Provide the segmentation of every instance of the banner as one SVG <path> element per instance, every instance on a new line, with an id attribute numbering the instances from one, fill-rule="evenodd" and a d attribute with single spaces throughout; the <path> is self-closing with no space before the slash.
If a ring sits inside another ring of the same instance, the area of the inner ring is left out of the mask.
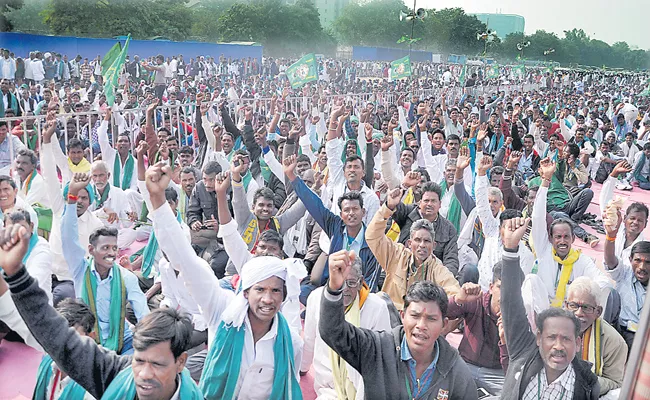
<path id="1" fill-rule="evenodd" d="M 128 50 L 130 39 L 130 33 L 124 46 L 116 58 L 115 58 L 110 66 L 103 75 L 104 83 L 104 91 L 108 105 L 111 106 L 114 104 L 116 88 L 118 87 L 118 79 L 123 67 Z"/>
<path id="2" fill-rule="evenodd" d="M 465 65 L 464 65 L 461 71 L 459 78 L 460 87 L 464 87 L 465 86 L 467 70 L 467 66 Z"/>
<path id="3" fill-rule="evenodd" d="M 119 55 L 122 49 L 120 42 L 118 41 L 106 54 L 102 59 L 100 64 L 101 66 L 101 73 L 104 77 L 108 70 L 115 60 Z"/>
<path id="4" fill-rule="evenodd" d="M 410 56 L 407 56 L 391 62 L 390 76 L 389 74 L 390 79 L 395 80 L 411 76 L 411 69 Z"/>
<path id="5" fill-rule="evenodd" d="M 498 65 L 491 65 L 488 69 L 486 73 L 486 78 L 489 79 L 498 79 L 500 73 Z"/>
<path id="6" fill-rule="evenodd" d="M 295 88 L 302 86 L 309 82 L 318 80 L 318 65 L 314 54 L 311 53 L 304 56 L 298 61 L 287 68 L 286 73 L 288 79 L 292 87 Z"/>

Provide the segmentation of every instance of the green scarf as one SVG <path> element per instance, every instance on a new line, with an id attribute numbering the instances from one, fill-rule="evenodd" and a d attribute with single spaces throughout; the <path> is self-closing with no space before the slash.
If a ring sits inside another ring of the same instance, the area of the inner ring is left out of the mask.
<path id="1" fill-rule="evenodd" d="M 110 183 L 107 183 L 103 194 L 100 194 L 98 189 L 95 187 L 96 194 L 95 198 L 96 204 L 96 208 L 97 210 L 102 208 L 104 203 L 108 198 L 108 197 L 110 190 Z"/>
<path id="2" fill-rule="evenodd" d="M 37 173 L 36 168 L 34 168 L 34 169 L 30 175 L 29 175 L 25 181 L 24 186 L 25 187 L 24 194 L 26 195 L 28 194 L 32 184 L 33 180 L 35 177 Z"/>
<path id="3" fill-rule="evenodd" d="M 451 199 L 447 215 L 447 220 L 449 220 L 456 229 L 457 232 L 460 232 L 460 224 L 462 212 L 462 207 L 454 192 Z M 443 198 L 448 189 L 446 180 L 444 178 L 440 184 L 442 191 Z"/>
<path id="4" fill-rule="evenodd" d="M 126 314 L 126 287 L 119 266 L 114 263 L 112 269 L 110 312 L 109 335 L 106 341 L 102 340 L 103 335 L 99 327 L 99 319 L 96 306 L 97 284 L 97 279 L 95 275 L 91 270 L 95 260 L 91 258 L 86 261 L 86 269 L 84 277 L 84 284 L 82 288 L 81 298 L 90 308 L 95 318 L 95 325 L 94 329 L 97 334 L 96 341 L 104 347 L 115 352 L 120 353 L 123 346 Z"/>
<path id="5" fill-rule="evenodd" d="M 113 186 L 119 187 L 123 190 L 126 190 L 130 188 L 135 164 L 134 157 L 129 153 L 126 161 L 124 167 L 124 176 L 122 180 L 121 185 L 119 179 L 121 171 L 121 161 L 119 153 L 116 153 L 114 162 L 113 179 Z"/>
<path id="6" fill-rule="evenodd" d="M 227 325 L 222 321 L 218 329 L 216 336 L 207 356 L 199 385 L 205 397 L 209 399 L 231 400 L 235 399 L 235 392 L 240 370 L 245 338 L 245 325 L 235 329 L 232 325 Z M 274 345 L 274 378 L 270 399 L 297 400 L 302 400 L 302 393 L 298 382 L 295 377 L 294 353 L 290 331 L 286 320 L 281 313 L 278 313 L 278 327 Z"/>
<path id="7" fill-rule="evenodd" d="M 121 371 L 108 386 L 101 399 L 106 400 L 120 399 L 123 400 L 131 400 L 136 398 L 136 390 L 132 368 L 133 367 L 129 366 Z M 199 389 L 192 379 L 188 370 L 184 368 L 180 375 L 180 381 L 179 400 L 203 400 L 204 397 Z"/>
<path id="8" fill-rule="evenodd" d="M 38 242 L 38 235 L 33 233 L 32 234 L 30 238 L 27 251 L 22 261 L 25 265 L 33 249 L 36 245 Z"/>
<path id="9" fill-rule="evenodd" d="M 642 150 L 640 153 L 640 158 L 637 163 L 637 164 L 634 169 L 633 174 L 634 179 L 640 182 L 647 182 L 649 178 L 641 176 L 641 173 L 646 162 L 646 158 L 645 154 Z"/>
<path id="10" fill-rule="evenodd" d="M 42 359 L 37 372 L 37 380 L 33 395 L 31 400 L 47 400 L 50 398 L 49 393 L 46 393 L 48 385 L 52 378 L 52 366 L 53 360 L 47 353 Z M 86 393 L 86 390 L 80 385 L 73 381 L 70 381 L 65 387 L 58 398 L 65 400 L 83 400 Z"/>
<path id="11" fill-rule="evenodd" d="M 268 183 L 271 177 L 272 172 L 271 172 L 270 168 L 266 162 L 263 158 L 259 158 L 260 164 L 260 171 L 265 183 Z"/>
<path id="12" fill-rule="evenodd" d="M 243 175 L 242 180 L 245 192 L 249 191 L 248 190 L 248 187 L 252 179 L 252 175 L 249 169 L 244 176 Z"/>
<path id="13" fill-rule="evenodd" d="M 141 272 L 144 278 L 149 279 L 153 278 L 153 277 L 158 274 L 152 273 L 153 266 L 155 261 L 155 257 L 158 251 L 159 247 L 154 231 L 152 231 L 149 237 L 148 244 L 144 247 L 143 254 L 143 260 L 141 268 Z M 179 224 L 181 224 L 181 213 L 177 210 L 176 214 L 176 218 Z"/>

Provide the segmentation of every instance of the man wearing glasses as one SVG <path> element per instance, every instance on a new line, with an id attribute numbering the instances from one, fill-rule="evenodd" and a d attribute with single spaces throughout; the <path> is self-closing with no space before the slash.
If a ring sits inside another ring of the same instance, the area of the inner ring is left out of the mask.
<path id="1" fill-rule="evenodd" d="M 601 289 L 597 283 L 591 279 L 585 276 L 576 278 L 569 286 L 566 300 L 564 304 L 565 309 L 573 312 L 580 322 L 580 331 L 582 342 L 581 358 L 591 364 L 592 371 L 598 377 L 601 398 L 607 394 L 606 398 L 617 399 L 623 379 L 628 350 L 625 340 L 616 330 L 601 317 L 603 309 L 600 303 L 601 295 Z"/>
<path id="2" fill-rule="evenodd" d="M 355 399 L 364 398 L 363 380 L 360 374 L 328 347 L 321 337 L 319 331 L 321 301 L 325 287 L 319 287 L 312 292 L 307 301 L 306 315 L 304 329 L 304 344 L 301 371 L 301 375 L 305 375 L 311 367 L 314 375 L 314 389 L 319 399 Z M 391 331 L 390 318 L 386 302 L 376 294 L 370 292 L 368 285 L 363 280 L 361 259 L 357 257 L 345 278 L 342 290 L 345 313 L 345 320 L 358 327 L 374 331 Z M 342 250 L 331 255 L 329 260 L 338 259 L 346 256 L 347 250 Z"/>

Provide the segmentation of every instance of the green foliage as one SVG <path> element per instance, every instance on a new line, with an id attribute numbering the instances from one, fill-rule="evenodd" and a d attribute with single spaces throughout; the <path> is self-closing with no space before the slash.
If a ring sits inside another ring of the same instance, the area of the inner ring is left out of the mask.
<path id="1" fill-rule="evenodd" d="M 19 8 L 12 8 L 4 14 L 4 15 L 12 26 L 12 30 L 22 32 L 40 34 L 47 34 L 51 33 L 48 25 L 44 23 L 42 13 L 47 6 L 49 0 L 30 0 L 21 7 Z"/>
<path id="2" fill-rule="evenodd" d="M 157 36 L 161 36 L 174 40 L 184 40 L 190 33 L 190 25 L 186 22 L 191 20 L 192 12 L 185 6 L 186 0 L 52 0 L 44 13 L 45 20 L 54 34 L 93 37 L 108 37 L 126 35 L 130 33 L 134 39 L 145 39 Z"/>
<path id="3" fill-rule="evenodd" d="M 11 23 L 6 16 L 6 13 L 20 8 L 23 6 L 24 0 L 0 0 L 0 31 L 11 31 L 13 27 Z"/>
<path id="4" fill-rule="evenodd" d="M 530 41 L 530 46 L 524 50 L 525 59 L 556 61 L 566 65 L 580 65 L 600 67 L 605 66 L 615 68 L 623 68 L 631 70 L 650 68 L 650 51 L 631 49 L 626 42 L 617 42 L 611 45 L 600 40 L 592 39 L 581 29 L 573 29 L 564 33 L 564 37 L 560 38 L 555 34 L 540 30 L 531 35 L 526 35 L 518 33 L 508 35 L 494 51 L 506 59 L 514 59 L 519 53 L 515 45 L 523 40 Z M 553 53 L 545 55 L 544 51 L 554 49 Z"/>

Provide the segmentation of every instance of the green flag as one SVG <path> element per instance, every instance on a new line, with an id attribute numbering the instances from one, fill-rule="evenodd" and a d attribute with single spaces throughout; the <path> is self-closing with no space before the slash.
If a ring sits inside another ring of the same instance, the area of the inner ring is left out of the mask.
<path id="1" fill-rule="evenodd" d="M 459 78 L 460 87 L 464 87 L 465 86 L 467 70 L 467 66 L 465 65 L 464 65 L 461 71 Z"/>
<path id="2" fill-rule="evenodd" d="M 288 79 L 292 87 L 295 88 L 302 86 L 309 82 L 318 80 L 318 67 L 314 53 L 311 53 L 304 56 L 298 61 L 287 68 L 286 73 Z"/>
<path id="3" fill-rule="evenodd" d="M 129 34 L 124 46 L 103 75 L 104 81 L 104 91 L 108 105 L 111 106 L 114 104 L 116 88 L 118 87 L 118 79 L 126 58 L 128 51 L 129 43 L 131 38 Z"/>
<path id="4" fill-rule="evenodd" d="M 521 65 L 513 67 L 513 73 L 515 77 L 519 79 L 523 79 L 525 76 L 525 66 Z"/>
<path id="5" fill-rule="evenodd" d="M 411 69 L 410 56 L 406 56 L 392 62 L 391 63 L 390 78 L 393 80 L 401 79 L 402 78 L 411 76 Z"/>
<path id="6" fill-rule="evenodd" d="M 499 69 L 498 65 L 491 65 L 488 69 L 486 74 L 486 78 L 489 79 L 497 79 L 499 76 Z"/>
<path id="7" fill-rule="evenodd" d="M 119 41 L 109 50 L 101 61 L 100 66 L 101 64 L 101 73 L 104 77 L 108 70 L 115 60 L 119 55 L 122 49 Z"/>

